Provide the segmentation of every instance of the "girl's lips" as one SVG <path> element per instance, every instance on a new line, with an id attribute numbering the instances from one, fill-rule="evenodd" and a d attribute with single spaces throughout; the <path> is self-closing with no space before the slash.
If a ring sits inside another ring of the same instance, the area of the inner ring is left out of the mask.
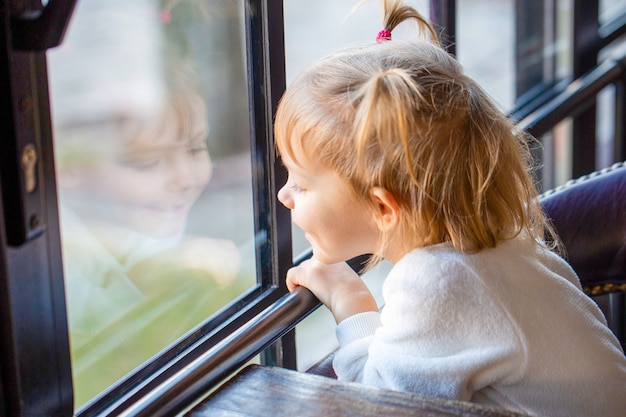
<path id="1" fill-rule="evenodd" d="M 186 212 L 187 204 L 177 204 L 175 205 L 168 205 L 164 206 L 154 205 L 149 205 L 143 207 L 150 211 L 164 215 L 181 215 Z"/>

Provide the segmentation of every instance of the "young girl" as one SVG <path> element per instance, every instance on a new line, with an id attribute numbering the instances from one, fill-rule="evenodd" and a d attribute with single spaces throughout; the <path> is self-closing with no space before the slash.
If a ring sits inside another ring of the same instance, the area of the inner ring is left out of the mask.
<path id="1" fill-rule="evenodd" d="M 313 65 L 295 79 L 283 97 L 276 116 L 275 133 L 278 149 L 290 176 L 277 197 L 291 211 L 293 222 L 303 229 L 313 248 L 313 259 L 291 269 L 287 275 L 287 288 L 307 287 L 334 313 L 340 347 L 333 361 L 338 379 L 433 396 L 491 404 L 544 416 L 622 416 L 626 407 L 626 358 L 596 304 L 583 293 L 574 270 L 543 242 L 544 229 L 548 231 L 526 163 L 528 138 L 509 122 L 474 81 L 465 76 L 458 62 L 438 46 L 432 26 L 416 11 L 395 0 L 383 1 L 385 29 L 374 43 L 343 50 Z M 385 258 L 394 264 L 383 285 L 384 308 L 381 313 L 366 286 L 343 261 L 365 253 L 373 253 L 375 260 Z M 391 41 L 391 30 L 411 17 L 431 40 Z"/>

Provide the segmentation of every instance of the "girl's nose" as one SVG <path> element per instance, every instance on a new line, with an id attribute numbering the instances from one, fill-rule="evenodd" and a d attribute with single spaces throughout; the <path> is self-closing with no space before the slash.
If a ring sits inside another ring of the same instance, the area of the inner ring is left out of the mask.
<path id="1" fill-rule="evenodd" d="M 292 208 L 293 210 L 293 199 L 291 193 L 290 187 L 288 187 L 286 183 L 278 192 L 277 195 L 278 200 L 287 208 L 291 210 Z"/>

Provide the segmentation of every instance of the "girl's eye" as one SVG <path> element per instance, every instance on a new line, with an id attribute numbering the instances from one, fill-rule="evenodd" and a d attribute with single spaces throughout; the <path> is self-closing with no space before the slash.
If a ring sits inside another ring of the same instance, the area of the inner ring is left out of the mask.
<path id="1" fill-rule="evenodd" d="M 120 164 L 127 167 L 132 168 L 136 170 L 143 171 L 149 170 L 156 167 L 160 163 L 156 158 L 152 160 L 124 160 L 120 161 Z"/>
<path id="2" fill-rule="evenodd" d="M 196 145 L 189 148 L 188 152 L 192 155 L 204 154 L 205 153 L 208 151 L 206 144 L 202 143 L 203 144 Z"/>

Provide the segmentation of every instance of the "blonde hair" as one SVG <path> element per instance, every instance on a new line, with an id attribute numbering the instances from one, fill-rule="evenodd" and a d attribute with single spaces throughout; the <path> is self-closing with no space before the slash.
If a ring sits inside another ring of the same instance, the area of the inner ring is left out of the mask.
<path id="1" fill-rule="evenodd" d="M 81 119 L 63 124 L 55 125 L 55 142 L 58 168 L 63 169 L 94 166 L 106 156 L 111 157 L 119 153 L 123 154 L 138 146 L 140 147 L 160 137 L 164 131 L 171 131 L 179 141 L 194 142 L 206 142 L 209 131 L 206 102 L 199 92 L 199 82 L 196 71 L 191 62 L 186 59 L 173 58 L 166 61 L 163 73 L 162 86 L 163 91 L 156 95 L 149 109 L 134 105 L 124 106 L 108 111 L 103 111 L 93 118 Z"/>
<path id="2" fill-rule="evenodd" d="M 368 202 L 371 187 L 381 187 L 394 194 L 400 209 L 401 236 L 406 250 L 446 242 L 459 251 L 470 252 L 493 247 L 500 241 L 513 238 L 525 230 L 534 238 L 543 238 L 544 228 L 549 230 L 541 210 L 527 164 L 530 160 L 527 143 L 531 138 L 516 128 L 493 103 L 477 83 L 465 75 L 459 63 L 439 46 L 431 26 L 417 11 L 396 1 L 383 1 L 385 29 L 391 30 L 408 18 L 417 19 L 423 32 L 430 38 L 407 41 L 389 41 L 354 47 L 338 52 L 318 62 L 301 73 L 288 88 L 280 102 L 275 121 L 275 135 L 278 151 L 297 163 L 299 150 L 320 164 L 335 171 L 349 183 L 356 196 Z"/>

